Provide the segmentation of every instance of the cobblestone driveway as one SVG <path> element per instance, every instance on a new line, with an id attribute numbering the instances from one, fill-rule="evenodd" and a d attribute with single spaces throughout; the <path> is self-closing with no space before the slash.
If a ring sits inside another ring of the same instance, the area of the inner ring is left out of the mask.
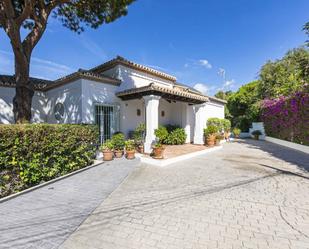
<path id="1" fill-rule="evenodd" d="M 289 249 L 293 248 L 302 249 L 309 248 L 309 175 L 303 169 L 309 166 L 309 159 L 308 155 L 289 150 L 266 142 L 252 141 L 225 144 L 223 150 L 202 156 L 164 168 L 160 168 L 145 165 L 134 171 L 118 189 L 112 193 L 64 243 L 61 249 L 98 248 L 114 249 L 127 248 L 173 248 L 177 249 L 188 248 L 254 248 Z"/>
<path id="2" fill-rule="evenodd" d="M 53 249 L 58 248 L 61 244 L 91 213 L 126 177 L 132 169 L 139 164 L 137 160 L 122 162 L 125 160 L 116 160 L 111 163 L 106 163 L 92 168 L 62 180 L 4 202 L 0 204 L 0 249 Z"/>

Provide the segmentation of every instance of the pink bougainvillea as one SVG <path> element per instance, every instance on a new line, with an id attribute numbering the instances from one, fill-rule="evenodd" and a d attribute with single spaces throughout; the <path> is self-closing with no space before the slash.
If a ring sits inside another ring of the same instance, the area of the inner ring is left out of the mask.
<path id="1" fill-rule="evenodd" d="M 309 92 L 300 92 L 288 97 L 282 97 L 275 99 L 265 99 L 262 104 L 262 108 L 261 117 L 264 124 L 267 135 L 278 138 L 306 145 L 309 145 Z"/>

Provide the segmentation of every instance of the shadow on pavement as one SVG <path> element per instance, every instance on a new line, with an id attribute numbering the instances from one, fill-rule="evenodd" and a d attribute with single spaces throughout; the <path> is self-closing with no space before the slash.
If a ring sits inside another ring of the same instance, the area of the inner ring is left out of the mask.
<path id="1" fill-rule="evenodd" d="M 249 145 L 249 147 L 263 150 L 264 151 L 279 159 L 283 160 L 289 163 L 297 165 L 301 170 L 309 172 L 309 156 L 308 154 L 279 145 L 275 144 L 265 141 L 249 139 L 244 139 L 235 141 L 237 143 L 245 144 Z M 262 166 L 266 166 L 271 168 L 273 167 L 265 165 L 260 165 Z"/>

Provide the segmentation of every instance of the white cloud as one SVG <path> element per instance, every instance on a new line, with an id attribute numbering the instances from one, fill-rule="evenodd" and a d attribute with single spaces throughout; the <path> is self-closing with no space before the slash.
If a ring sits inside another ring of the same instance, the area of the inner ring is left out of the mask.
<path id="1" fill-rule="evenodd" d="M 205 84 L 201 83 L 198 83 L 194 85 L 193 88 L 197 90 L 206 95 L 207 94 L 208 94 L 209 89 Z"/>
<path id="2" fill-rule="evenodd" d="M 81 37 L 80 41 L 84 48 L 97 57 L 98 57 L 103 60 L 106 60 L 108 56 L 107 56 L 106 52 L 102 49 L 100 45 L 99 45 L 91 39 L 83 35 L 79 36 Z"/>
<path id="3" fill-rule="evenodd" d="M 198 62 L 198 64 L 208 69 L 211 69 L 212 67 L 212 66 L 209 62 L 208 60 L 204 59 L 200 59 Z"/>
<path id="4" fill-rule="evenodd" d="M 30 75 L 33 76 L 46 79 L 55 79 L 62 76 L 69 74 L 76 70 L 75 69 L 63 64 L 56 63 L 52 61 L 39 58 L 35 57 L 31 57 L 31 65 L 30 69 L 31 69 Z M 0 50 L 0 73 L 5 74 L 14 74 L 14 57 L 13 53 L 2 50 Z"/>
<path id="5" fill-rule="evenodd" d="M 224 84 L 225 88 L 226 87 L 232 86 L 235 82 L 235 80 L 233 79 L 231 80 L 226 80 Z"/>

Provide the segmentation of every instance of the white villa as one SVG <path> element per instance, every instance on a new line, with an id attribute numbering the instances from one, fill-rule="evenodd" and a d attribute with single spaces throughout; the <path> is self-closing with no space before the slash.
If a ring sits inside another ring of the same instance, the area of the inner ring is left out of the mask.
<path id="1" fill-rule="evenodd" d="M 174 76 L 147 67 L 130 61 L 118 56 L 118 57 L 103 64 L 89 70 L 81 70 L 54 81 L 49 81 L 36 78 L 31 78 L 36 90 L 32 104 L 33 117 L 31 122 L 44 123 L 99 124 L 101 141 L 110 138 L 114 132 L 121 131 L 127 135 L 141 123 L 146 123 L 145 152 L 150 152 L 152 144 L 155 140 L 154 130 L 160 125 L 175 124 L 184 128 L 187 135 L 187 143 L 203 144 L 203 128 L 205 128 L 207 119 L 211 117 L 224 118 L 224 109 L 225 101 L 213 97 L 205 96 L 201 92 L 179 83 Z M 14 76 L 0 75 L 0 123 L 5 124 L 14 123 L 12 101 L 15 94 Z"/>

